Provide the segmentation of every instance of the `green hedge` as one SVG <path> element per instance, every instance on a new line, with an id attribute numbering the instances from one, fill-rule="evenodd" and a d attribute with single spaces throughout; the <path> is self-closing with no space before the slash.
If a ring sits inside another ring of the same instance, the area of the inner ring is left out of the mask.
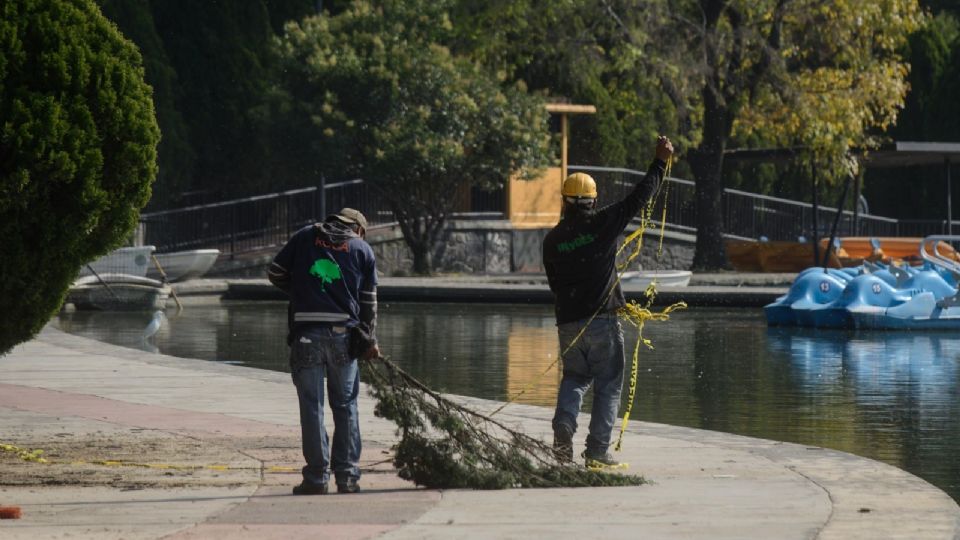
<path id="1" fill-rule="evenodd" d="M 0 240 L 0 355 L 36 334 L 61 305 L 70 283 L 74 280 L 81 265 L 119 245 L 134 229 L 140 211 L 150 197 L 150 185 L 156 175 L 156 149 L 160 136 L 155 117 L 150 88 L 145 82 L 140 52 L 100 12 L 92 0 L 5 0 L 0 6 Z"/>

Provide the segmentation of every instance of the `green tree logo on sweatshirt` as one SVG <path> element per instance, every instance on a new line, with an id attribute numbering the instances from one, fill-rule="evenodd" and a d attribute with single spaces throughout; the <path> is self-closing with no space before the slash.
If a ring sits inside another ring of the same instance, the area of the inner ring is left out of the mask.
<path id="1" fill-rule="evenodd" d="M 557 244 L 557 250 L 561 253 L 566 253 L 587 245 L 593 243 L 596 239 L 595 235 L 587 233 L 589 234 L 581 234 L 572 240 Z"/>
<path id="2" fill-rule="evenodd" d="M 342 275 L 340 267 L 337 263 L 329 259 L 322 258 L 315 261 L 309 271 L 310 275 L 313 275 L 321 280 L 321 290 L 325 292 L 324 284 L 331 284 L 336 280 L 342 279 Z"/>

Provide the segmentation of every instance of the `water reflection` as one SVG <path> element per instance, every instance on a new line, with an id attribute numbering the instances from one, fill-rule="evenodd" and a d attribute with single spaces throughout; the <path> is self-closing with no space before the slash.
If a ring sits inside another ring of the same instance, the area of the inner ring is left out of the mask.
<path id="1" fill-rule="evenodd" d="M 906 389 L 916 392 L 920 401 L 943 402 L 941 393 L 952 391 L 957 381 L 957 361 L 960 356 L 960 337 L 953 333 L 915 332 L 856 332 L 801 329 L 770 328 L 768 334 L 770 352 L 786 353 L 796 373 L 807 386 L 851 383 L 863 403 L 871 402 L 892 403 L 896 395 Z"/>
<path id="2" fill-rule="evenodd" d="M 180 314 L 168 309 L 166 319 L 155 336 L 143 339 L 143 330 L 150 322 L 152 314 L 124 312 L 64 312 L 59 315 L 58 324 L 65 331 L 86 336 L 102 341 L 149 352 L 161 352 L 169 355 L 244 364 L 274 370 L 286 370 L 286 327 L 285 303 L 234 303 L 227 307 L 217 305 L 187 306 Z"/>
<path id="3" fill-rule="evenodd" d="M 507 342 L 507 362 L 506 395 L 520 403 L 554 404 L 560 380 L 560 366 L 556 360 L 559 353 L 559 345 L 557 331 L 554 326 L 545 327 L 533 327 L 518 323 L 511 327 Z"/>
<path id="4" fill-rule="evenodd" d="M 555 326 L 540 306 L 501 306 L 499 310 L 486 306 L 426 306 L 394 304 L 383 307 L 377 332 L 384 352 L 413 374 L 439 390 L 452 393 L 499 399 L 514 395 L 523 389 L 528 389 L 517 402 L 536 404 L 551 404 L 555 398 L 557 382 L 556 370 L 541 376 L 556 356 L 558 347 Z"/>
<path id="5" fill-rule="evenodd" d="M 812 331 L 808 329 L 770 329 L 768 337 L 770 350 L 790 363 L 797 388 L 803 392 L 811 408 L 816 408 L 815 417 L 821 419 L 818 435 L 829 434 L 829 446 L 880 459 L 900 466 L 932 481 L 956 497 L 960 494 L 960 463 L 955 457 L 960 444 L 960 403 L 958 399 L 958 363 L 960 359 L 960 336 L 950 333 L 928 332 L 882 332 Z"/>
<path id="6" fill-rule="evenodd" d="M 922 414 L 938 414 L 955 409 L 958 381 L 958 361 L 960 357 L 960 336 L 949 333 L 868 332 L 816 331 L 809 329 L 777 329 L 769 329 L 768 340 L 770 351 L 775 354 L 782 354 L 790 364 L 799 388 L 811 395 L 821 396 L 825 393 L 843 394 L 852 399 L 851 404 L 863 409 L 898 407 L 905 402 Z"/>
<path id="7" fill-rule="evenodd" d="M 960 360 L 960 336 L 948 333 L 854 332 L 788 328 L 768 329 L 761 311 L 697 309 L 676 313 L 668 323 L 648 324 L 644 335 L 654 340 L 655 350 L 641 348 L 639 378 L 633 418 L 834 448 L 885 461 L 924 477 L 957 498 L 960 493 L 960 419 L 958 364 Z M 560 373 L 555 369 L 542 375 L 559 353 L 551 306 L 383 304 L 378 332 L 383 351 L 430 386 L 443 391 L 492 399 L 504 399 L 526 389 L 519 402 L 553 406 Z M 58 320 L 63 329 L 112 343 L 144 349 L 155 347 L 165 354 L 230 362 L 279 371 L 287 371 L 285 303 L 250 302 L 188 307 L 178 316 L 174 313 L 150 342 L 140 339 L 151 314 L 65 313 Z M 625 346 L 631 352 L 637 336 L 627 328 Z"/>
<path id="8" fill-rule="evenodd" d="M 377 333 L 383 352 L 431 386 L 445 392 L 499 399 L 525 391 L 517 402 L 542 405 L 554 403 L 559 378 L 559 369 L 546 371 L 558 353 L 557 336 L 551 313 L 541 306 L 502 306 L 496 309 L 463 305 L 426 306 L 414 304 L 382 305 Z M 280 371 L 288 371 L 285 302 L 232 302 L 225 305 L 188 306 L 181 314 L 171 312 L 158 333 L 149 340 L 142 339 L 142 330 L 150 323 L 151 315 L 146 313 L 66 312 L 59 316 L 58 323 L 65 331 L 144 351 L 233 363 Z"/>

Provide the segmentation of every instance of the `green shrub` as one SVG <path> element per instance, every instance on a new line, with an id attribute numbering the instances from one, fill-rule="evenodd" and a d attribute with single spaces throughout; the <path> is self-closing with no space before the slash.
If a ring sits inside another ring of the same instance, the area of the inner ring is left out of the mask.
<path id="1" fill-rule="evenodd" d="M 314 16 L 289 24 L 279 44 L 277 117 L 323 161 L 317 165 L 332 176 L 359 176 L 389 204 L 413 256 L 413 271 L 420 274 L 432 272 L 434 252 L 450 214 L 458 209 L 456 193 L 466 185 L 487 188 L 502 186 L 516 172 L 530 178 L 537 169 L 549 164 L 551 155 L 547 113 L 541 98 L 528 93 L 522 84 L 506 85 L 471 60 L 454 55 L 445 45 L 450 24 L 446 11 L 449 2 L 430 0 L 375 0 L 355 2 L 337 16 Z"/>
<path id="2" fill-rule="evenodd" d="M 119 245 L 134 230 L 140 210 L 150 197 L 150 185 L 156 175 L 156 148 L 160 137 L 154 113 L 150 87 L 145 83 L 140 53 L 100 12 L 92 0 L 5 0 L 0 6 L 0 239 L 0 355 L 36 334 L 59 308 L 81 265 Z"/>

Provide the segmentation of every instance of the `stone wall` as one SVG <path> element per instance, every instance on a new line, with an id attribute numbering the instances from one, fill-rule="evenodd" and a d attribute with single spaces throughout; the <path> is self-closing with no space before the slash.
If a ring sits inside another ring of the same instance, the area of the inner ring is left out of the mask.
<path id="1" fill-rule="evenodd" d="M 488 221 L 456 221 L 449 223 L 446 231 L 434 254 L 435 271 L 441 273 L 475 274 L 542 273 L 542 242 L 549 229 L 515 229 L 509 221 L 492 220 Z M 669 232 L 665 233 L 661 258 L 657 260 L 659 231 L 650 231 L 645 237 L 639 261 L 644 269 L 689 269 L 693 259 L 695 236 Z M 374 229 L 366 237 L 376 253 L 378 269 L 382 275 L 391 276 L 409 275 L 412 271 L 412 254 L 403 240 L 399 227 Z M 231 260 L 222 257 L 207 275 L 211 277 L 264 277 L 267 267 L 280 247 L 276 247 L 261 253 L 246 254 Z"/>
<path id="2" fill-rule="evenodd" d="M 542 243 L 548 229 L 514 229 L 510 223 L 505 221 L 453 221 L 448 227 L 434 254 L 435 271 L 443 273 L 479 273 L 498 274 L 516 272 L 539 273 L 543 271 L 541 261 Z M 647 269 L 689 269 L 693 259 L 694 236 L 669 232 L 665 234 L 661 257 L 657 260 L 659 233 L 652 230 L 645 238 L 639 261 Z M 398 227 L 371 231 L 367 238 L 376 253 L 378 268 L 386 276 L 407 275 L 412 271 L 412 255 L 403 240 Z"/>
<path id="3" fill-rule="evenodd" d="M 512 271 L 511 249 L 512 245 L 512 230 L 508 222 L 492 221 L 456 221 L 449 224 L 441 241 L 434 251 L 435 271 L 445 273 L 508 273 Z M 403 239 L 398 226 L 385 229 L 378 229 L 370 232 L 367 237 L 377 257 L 378 268 L 382 274 L 390 276 L 397 275 L 407 275 L 412 272 L 413 260 L 412 254 Z"/>
<path id="4" fill-rule="evenodd" d="M 659 249 L 660 236 L 658 231 L 651 231 L 645 234 L 643 245 L 638 261 L 643 268 L 649 270 L 661 269 L 666 270 L 688 270 L 692 265 L 694 254 L 695 236 L 681 233 L 665 232 L 663 240 L 662 249 Z"/>

